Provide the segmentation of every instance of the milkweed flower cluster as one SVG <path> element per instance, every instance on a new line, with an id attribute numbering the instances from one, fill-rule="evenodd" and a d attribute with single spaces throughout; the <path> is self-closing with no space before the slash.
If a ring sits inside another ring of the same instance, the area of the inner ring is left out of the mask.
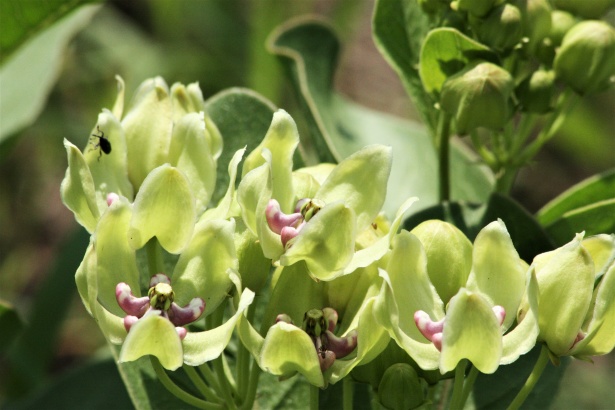
<path id="1" fill-rule="evenodd" d="M 104 134 L 112 149 L 103 155 L 90 149 L 83 152 L 66 140 L 69 167 L 61 187 L 63 201 L 92 237 L 75 279 L 83 303 L 110 342 L 121 345 L 119 362 L 130 362 L 150 354 L 169 370 L 198 365 L 220 358 L 234 336 L 260 369 L 284 379 L 300 373 L 313 385 L 323 388 L 367 367 L 394 342 L 422 370 L 447 374 L 466 359 L 481 373 L 493 373 L 543 341 L 555 356 L 587 357 L 611 352 L 614 344 L 615 239 L 607 235 L 585 238 L 580 235 L 561 248 L 538 256 L 529 264 L 519 257 L 503 220 L 492 221 L 471 241 L 456 227 L 444 221 L 429 220 L 409 231 L 401 229 L 404 216 L 417 198 L 408 198 L 390 219 L 381 212 L 392 162 L 391 148 L 380 145 L 367 146 L 338 163 L 296 168 L 293 159 L 301 139 L 291 115 L 278 109 L 262 142 L 245 156 L 245 148 L 236 152 L 229 163 L 226 194 L 212 203 L 223 138 L 207 113 L 198 85 L 175 84 L 169 89 L 160 77 L 142 83 L 128 110 L 124 113 L 124 85 L 120 78 L 118 98 L 112 110 L 103 110 L 94 128 Z M 394 373 L 410 384 L 407 391 L 422 392 L 415 369 L 396 366 L 382 379 L 387 392 Z M 263 311 L 255 318 L 256 294 L 263 295 Z M 420 396 L 411 402 L 419 405 L 425 401 Z M 235 398 L 246 399 L 240 391 Z"/>

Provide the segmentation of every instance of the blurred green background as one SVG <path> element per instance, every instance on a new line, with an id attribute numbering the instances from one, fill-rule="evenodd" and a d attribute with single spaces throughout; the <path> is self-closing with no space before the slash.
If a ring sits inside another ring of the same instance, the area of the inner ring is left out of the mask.
<path id="1" fill-rule="evenodd" d="M 93 3 L 75 8 L 57 24 L 47 11 L 54 10 L 61 16 L 81 1 L 21 1 L 39 6 L 42 17 L 25 13 L 17 1 L 0 1 L 1 64 L 0 69 L 0 302 L 14 306 L 18 318 L 0 314 L 0 323 L 14 322 L 14 331 L 0 335 L 0 407 L 19 408 L 33 406 L 58 377 L 74 377 L 80 366 L 105 351 L 104 339 L 77 296 L 73 277 L 89 238 L 60 201 L 59 187 L 67 165 L 63 137 L 84 148 L 101 108 L 112 106 L 116 92 L 115 74 L 122 76 L 126 83 L 127 104 L 133 91 L 145 79 L 159 74 L 169 83 L 198 81 L 206 98 L 227 87 L 247 87 L 255 90 L 299 119 L 300 112 L 275 58 L 265 48 L 266 37 L 279 24 L 295 16 L 314 14 L 330 19 L 344 43 L 335 85 L 337 90 L 364 106 L 408 118 L 418 118 L 396 75 L 376 50 L 371 37 L 372 0 L 142 0 Z M 555 139 L 520 174 L 512 196 L 533 212 L 565 189 L 587 177 L 615 166 L 615 94 L 613 90 L 583 100 Z M 592 364 L 575 361 L 569 366 L 554 409 L 590 409 L 615 408 L 615 355 L 611 353 Z M 20 43 L 11 48 L 14 31 L 24 24 L 29 27 Z M 111 374 L 121 384 L 113 368 L 103 367 L 99 374 Z"/>

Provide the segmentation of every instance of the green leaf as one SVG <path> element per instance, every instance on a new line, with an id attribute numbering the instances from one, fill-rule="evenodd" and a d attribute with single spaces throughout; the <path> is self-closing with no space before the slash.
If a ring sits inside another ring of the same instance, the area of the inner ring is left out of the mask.
<path id="1" fill-rule="evenodd" d="M 2 15 L 2 34 L 0 42 L 0 56 L 2 56 L 2 65 L 0 69 L 0 112 L 2 112 L 2 123 L 0 127 L 0 142 L 31 123 L 41 111 L 62 67 L 64 51 L 70 39 L 87 24 L 93 15 L 99 10 L 100 6 L 89 6 L 80 8 L 38 34 L 7 60 L 7 56 L 31 35 L 66 14 L 83 1 L 68 1 L 47 2 L 11 0 L 3 0 L 0 4 L 0 15 Z M 64 2 L 66 7 L 58 7 Z"/>
<path id="2" fill-rule="evenodd" d="M 206 101 L 206 110 L 218 128 L 224 139 L 224 148 L 217 162 L 217 175 L 216 186 L 212 199 L 215 203 L 223 197 L 228 187 L 229 178 L 228 166 L 233 156 L 237 150 L 247 147 L 247 152 L 250 152 L 259 145 L 270 126 L 273 114 L 276 108 L 272 103 L 253 91 L 239 88 L 232 88 L 221 92 L 213 96 Z"/>
<path id="3" fill-rule="evenodd" d="M 429 32 L 425 39 L 421 50 L 419 70 L 422 81 L 427 92 L 434 93 L 439 93 L 442 86 L 446 79 L 461 70 L 471 61 L 477 59 L 484 59 L 490 61 L 494 59 L 489 48 L 474 40 L 466 36 L 457 30 L 452 28 L 439 28 Z"/>
<path id="4" fill-rule="evenodd" d="M 538 345 L 528 353 L 520 356 L 518 360 L 506 366 L 500 366 L 494 374 L 486 375 L 479 373 L 474 385 L 473 393 L 476 410 L 498 410 L 507 408 L 522 387 L 535 364 L 542 346 Z M 541 377 L 523 405 L 523 409 L 544 409 L 549 408 L 554 399 L 559 388 L 559 383 L 570 360 L 566 358 L 561 358 L 561 365 L 557 367 L 548 364 Z"/>
<path id="5" fill-rule="evenodd" d="M 472 241 L 483 227 L 499 218 L 505 223 L 514 245 L 521 258 L 529 263 L 537 254 L 548 251 L 554 248 L 552 242 L 535 218 L 517 203 L 508 197 L 495 193 L 489 197 L 488 203 L 482 204 L 476 204 L 461 202 L 453 202 L 434 206 L 413 215 L 404 222 L 404 228 L 410 230 L 424 221 L 432 219 L 440 219 L 454 224 Z"/>
<path id="6" fill-rule="evenodd" d="M 279 56 L 290 74 L 291 80 L 297 89 L 309 123 L 310 135 L 301 134 L 302 147 L 306 158 L 314 162 L 339 162 L 366 145 L 377 143 L 391 146 L 394 156 L 384 209 L 388 215 L 394 215 L 399 206 L 410 196 L 418 196 L 420 200 L 419 207 L 425 207 L 437 203 L 437 159 L 431 138 L 422 126 L 416 123 L 376 112 L 352 103 L 334 92 L 332 88 L 335 65 L 339 49 L 339 42 L 329 26 L 318 20 L 303 19 L 282 25 L 272 34 L 268 46 L 271 51 Z M 494 177 L 485 169 L 476 166 L 476 158 L 454 141 L 451 154 L 453 198 L 482 201 L 489 195 Z"/>
<path id="7" fill-rule="evenodd" d="M 4 352 L 23 328 L 24 324 L 13 307 L 7 302 L 0 300 L 0 352 Z"/>
<path id="8" fill-rule="evenodd" d="M 602 233 L 615 233 L 615 219 L 605 217 L 605 215 L 612 215 L 615 209 L 615 168 L 606 172 L 591 177 L 572 187 L 554 199 L 542 208 L 537 214 L 538 221 L 542 224 L 558 245 L 563 244 L 571 240 L 575 233 L 586 231 L 587 236 Z"/>
<path id="9" fill-rule="evenodd" d="M 115 362 L 110 358 L 92 360 L 55 378 L 53 382 L 40 391 L 21 401 L 6 404 L 3 408 L 7 410 L 34 410 L 43 408 L 73 410 L 79 410 L 85 408 L 92 410 L 102 410 L 112 408 L 131 408 L 132 404 L 122 380 L 119 376 Z"/>
<path id="10" fill-rule="evenodd" d="M 435 111 L 433 107 L 433 101 L 424 89 L 418 72 L 419 57 L 422 43 L 429 29 L 429 22 L 427 16 L 420 8 L 418 2 L 414 1 L 392 0 L 376 0 L 372 24 L 372 34 L 376 45 L 386 60 L 398 74 L 407 92 L 422 115 L 422 120 L 428 125 L 431 130 L 435 131 L 436 125 Z"/>

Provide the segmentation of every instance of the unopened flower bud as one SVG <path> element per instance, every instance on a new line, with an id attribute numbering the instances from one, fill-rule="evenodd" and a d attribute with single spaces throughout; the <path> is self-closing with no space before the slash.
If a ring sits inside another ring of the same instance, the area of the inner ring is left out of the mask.
<path id="1" fill-rule="evenodd" d="M 460 10 L 466 11 L 472 15 L 479 17 L 485 16 L 494 6 L 497 2 L 497 0 L 457 0 L 459 1 L 453 2 L 452 7 L 456 7 L 459 11 Z"/>
<path id="2" fill-rule="evenodd" d="M 565 34 L 577 23 L 577 19 L 571 14 L 565 11 L 557 10 L 553 10 L 551 13 L 551 30 L 548 36 L 540 43 L 535 52 L 537 58 L 545 65 L 552 66 L 555 55 L 556 48 L 559 47 Z"/>
<path id="3" fill-rule="evenodd" d="M 424 403 L 424 383 L 422 383 L 413 367 L 405 363 L 398 363 L 389 367 L 385 372 L 381 380 L 378 390 L 378 399 L 381 405 L 388 409 L 397 410 L 407 410 L 414 409 L 420 406 Z"/>
<path id="4" fill-rule="evenodd" d="M 483 18 L 470 17 L 471 26 L 480 41 L 494 49 L 502 51 L 510 49 L 520 42 L 523 34 L 522 14 L 519 8 L 511 4 L 503 4 L 493 9 L 488 15 Z"/>
<path id="5" fill-rule="evenodd" d="M 551 30 L 551 7 L 548 0 L 517 0 L 510 2 L 520 9 L 523 17 L 523 36 L 527 38 L 529 51 L 533 53 L 536 49 L 549 34 Z"/>
<path id="6" fill-rule="evenodd" d="M 602 17 L 611 8 L 615 7 L 615 0 L 554 0 L 554 6 L 560 9 L 568 11 L 587 19 L 596 19 Z"/>
<path id="7" fill-rule="evenodd" d="M 554 90 L 555 74 L 553 71 L 539 70 L 531 74 L 530 76 L 520 83 L 515 93 L 521 104 L 522 110 L 527 112 L 544 113 L 552 109 L 552 103 L 554 95 Z"/>
<path id="8" fill-rule="evenodd" d="M 463 70 L 447 79 L 443 84 L 440 103 L 442 109 L 454 117 L 458 134 L 465 134 L 479 127 L 485 127 L 491 129 L 499 129 L 509 120 L 511 113 L 509 103 L 514 86 L 514 81 L 511 75 L 504 69 L 492 63 L 478 61 L 471 64 Z"/>
<path id="9" fill-rule="evenodd" d="M 567 32 L 555 57 L 554 66 L 557 77 L 579 93 L 584 94 L 600 91 L 607 87 L 615 74 L 615 29 L 605 22 L 592 20 L 580 22 Z"/>

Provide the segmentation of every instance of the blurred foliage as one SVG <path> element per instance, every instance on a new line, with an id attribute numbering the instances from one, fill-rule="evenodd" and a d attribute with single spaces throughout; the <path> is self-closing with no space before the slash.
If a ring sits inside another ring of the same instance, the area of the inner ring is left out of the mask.
<path id="1" fill-rule="evenodd" d="M 108 349 L 96 326 L 75 296 L 74 273 L 88 238 L 60 202 L 59 185 L 67 165 L 61 139 L 66 138 L 84 147 L 99 110 L 114 103 L 116 73 L 125 79 L 129 96 L 143 79 L 160 74 L 170 82 L 199 82 L 206 98 L 228 87 L 250 87 L 294 115 L 298 111 L 275 57 L 265 50 L 265 41 L 274 28 L 291 17 L 312 13 L 326 17 L 341 35 L 343 46 L 360 41 L 354 55 L 342 54 L 336 82 L 367 84 L 371 78 L 353 77 L 365 61 L 363 50 L 375 48 L 359 32 L 368 30 L 374 3 L 370 0 L 221 0 L 189 1 L 160 0 L 112 1 L 96 6 L 77 7 L 81 1 L 4 1 L 0 2 L 2 29 L 0 45 L 0 266 L 0 298 L 15 308 L 7 311 L 3 302 L 0 320 L 4 330 L 7 322 L 14 333 L 9 337 L 2 333 L 0 349 L 0 406 L 4 407 L 9 399 L 21 408 L 37 408 L 45 404 L 60 408 L 73 396 L 65 395 L 63 401 L 50 402 L 51 383 L 59 373 L 66 384 L 77 384 L 92 366 L 110 377 L 110 392 L 118 386 L 119 375 L 108 360 L 79 367 L 99 349 Z M 513 193 L 522 204 L 535 210 L 570 186 L 595 173 L 615 166 L 615 91 L 585 99 L 569 117 L 561 132 L 528 170 L 523 172 Z M 615 355 L 611 354 L 596 361 L 596 365 L 572 362 L 554 408 L 604 408 L 612 406 L 612 384 L 615 379 Z M 55 38 L 47 30 L 58 29 L 78 13 L 86 14 Z M 377 78 L 396 78 L 390 68 L 382 61 Z M 80 402 L 91 408 L 107 408 L 110 404 L 100 397 L 100 401 Z M 35 362 L 30 373 L 19 373 L 19 366 Z M 386 101 L 378 109 L 391 111 L 394 101 Z M 15 60 L 14 76 L 4 77 Z M 14 116 L 27 109 L 29 113 L 16 121 Z M 34 48 L 39 37 L 54 44 L 43 43 Z M 369 94 L 362 103 L 371 103 Z M 302 135 L 309 131 L 303 124 Z M 30 48 L 30 54 L 18 60 Z"/>

